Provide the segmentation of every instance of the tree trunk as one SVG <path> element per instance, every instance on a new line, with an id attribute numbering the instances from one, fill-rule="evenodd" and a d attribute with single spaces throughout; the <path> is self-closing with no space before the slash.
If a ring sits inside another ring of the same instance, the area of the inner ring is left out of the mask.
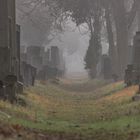
<path id="1" fill-rule="evenodd" d="M 119 74 L 120 78 L 123 78 L 124 77 L 124 73 L 128 62 L 128 35 L 127 20 L 125 7 L 124 2 L 124 0 L 114 0 L 113 3 L 114 3 L 113 7 L 114 13 L 114 17 L 116 28 L 116 41 L 118 53 L 119 70 Z"/>
<path id="2" fill-rule="evenodd" d="M 118 69 L 117 54 L 117 47 L 116 49 L 114 42 L 115 44 L 114 39 L 114 34 L 113 33 L 111 20 L 110 17 L 111 19 L 110 15 L 110 11 L 108 7 L 107 7 L 105 11 L 106 24 L 108 36 L 109 48 L 109 55 L 111 59 L 112 70 L 112 74 L 117 74 L 118 76 Z"/>
<path id="3" fill-rule="evenodd" d="M 89 25 L 91 31 L 90 42 L 89 40 L 89 45 L 86 55 L 85 59 L 86 65 L 86 69 L 90 70 L 89 71 L 89 75 L 92 79 L 95 78 L 96 78 L 97 74 L 96 76 L 97 72 L 97 64 L 98 64 L 101 57 L 102 52 L 101 49 L 102 49 L 101 44 L 101 27 L 100 18 L 100 14 L 97 10 L 95 13 L 96 13 L 94 17 L 94 23 L 90 22 L 93 23 Z"/>
<path id="4" fill-rule="evenodd" d="M 94 71 L 93 68 L 91 69 L 94 73 L 96 70 L 96 75 L 97 77 L 97 73 L 96 69 L 97 71 L 97 66 L 101 57 L 102 53 L 101 37 L 101 27 L 102 29 L 100 19 L 100 13 L 99 12 L 101 11 L 97 11 L 97 13 L 95 14 L 93 26 L 94 30 L 93 35 L 93 42 L 94 46 L 93 44 L 94 49 L 96 52 L 95 57 L 96 55 L 95 62 L 96 60 L 95 64 L 96 62 L 96 67 L 94 67 L 95 69 Z"/>
<path id="5" fill-rule="evenodd" d="M 137 14 L 138 22 L 138 31 L 140 31 L 140 0 L 139 2 L 139 6 Z"/>

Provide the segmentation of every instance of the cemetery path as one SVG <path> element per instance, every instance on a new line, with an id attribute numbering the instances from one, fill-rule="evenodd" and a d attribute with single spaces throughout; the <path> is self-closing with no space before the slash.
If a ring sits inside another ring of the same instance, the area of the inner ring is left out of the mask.
<path id="1" fill-rule="evenodd" d="M 97 81 L 99 80 L 91 81 L 85 81 L 61 80 L 60 84 L 56 85 L 49 83 L 42 82 L 38 82 L 35 87 L 26 88 L 25 95 L 19 96 L 27 102 L 25 107 L 17 105 L 12 105 L 6 102 L 0 101 L 0 107 L 1 111 L 2 111 L 11 117 L 7 118 L 0 114 L 0 140 L 54 140 L 94 140 L 92 139 L 101 140 L 137 140 L 140 136 L 140 126 L 139 121 L 140 111 L 140 102 L 133 102 L 132 98 L 137 91 L 138 87 L 134 86 L 125 89 L 123 82 L 111 83 L 107 83 L 103 81 Z"/>

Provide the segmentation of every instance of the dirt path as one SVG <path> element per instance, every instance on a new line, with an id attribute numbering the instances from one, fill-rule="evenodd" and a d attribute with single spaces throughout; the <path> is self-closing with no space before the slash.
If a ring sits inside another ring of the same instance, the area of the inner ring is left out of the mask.
<path id="1" fill-rule="evenodd" d="M 110 83 L 110 81 L 109 81 L 93 80 L 93 81 L 86 79 L 65 79 L 61 81 L 60 87 L 65 90 L 67 91 L 74 92 L 90 92 L 97 89 L 98 88 L 102 87 Z"/>
<path id="2" fill-rule="evenodd" d="M 115 125 L 117 118 L 123 119 L 126 113 L 130 111 L 135 109 L 135 115 L 137 115 L 139 111 L 139 104 L 131 102 L 130 98 L 134 95 L 137 90 L 136 86 L 128 88 L 124 88 L 123 82 L 114 83 L 110 84 L 104 83 L 100 83 L 100 81 L 87 81 L 85 82 L 81 81 L 65 80 L 59 85 L 47 85 L 39 84 L 32 88 L 27 90 L 29 92 L 27 97 L 28 101 L 32 102 L 32 105 L 29 111 L 23 109 L 22 111 L 27 111 L 29 116 L 34 108 L 40 109 L 39 115 L 37 120 L 33 119 L 31 125 L 34 125 L 34 121 L 35 123 L 35 127 L 31 127 L 28 125 L 23 125 L 24 123 L 21 123 L 21 125 L 26 127 L 33 128 L 37 129 L 29 129 L 22 127 L 19 125 L 12 125 L 0 124 L 0 140 L 136 140 L 135 138 L 139 136 L 136 131 L 132 133 L 131 131 L 122 132 L 119 128 L 114 131 Z M 19 118 L 12 124 L 16 124 L 20 123 L 20 115 Z M 126 124 L 122 125 L 122 123 L 118 124 L 123 126 L 121 129 L 125 129 Z M 110 130 L 106 129 L 106 127 L 110 127 L 112 125 Z M 113 123 L 109 122 L 110 118 L 112 119 Z M 14 111 L 12 107 L 8 110 Z M 29 122 L 24 120 L 25 124 Z M 131 117 L 133 118 L 133 111 Z M 95 126 L 99 127 L 97 130 Z M 44 116 L 45 113 L 48 116 Z M 95 120 L 98 120 L 97 124 Z M 71 133 L 71 128 L 73 130 Z"/>

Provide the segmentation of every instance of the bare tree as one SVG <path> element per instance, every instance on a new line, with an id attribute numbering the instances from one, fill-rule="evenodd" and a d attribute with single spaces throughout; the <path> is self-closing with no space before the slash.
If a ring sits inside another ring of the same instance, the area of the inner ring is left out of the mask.
<path id="1" fill-rule="evenodd" d="M 50 0 L 18 0 L 16 1 L 17 7 L 17 19 L 18 23 L 22 26 L 23 33 L 23 37 L 24 41 L 28 44 L 32 44 L 32 45 L 36 44 L 40 45 L 47 44 L 55 37 L 58 32 L 60 33 L 62 30 L 61 26 L 62 24 L 60 18 L 62 16 L 58 16 L 61 12 L 57 7 L 57 5 L 53 2 Z"/>

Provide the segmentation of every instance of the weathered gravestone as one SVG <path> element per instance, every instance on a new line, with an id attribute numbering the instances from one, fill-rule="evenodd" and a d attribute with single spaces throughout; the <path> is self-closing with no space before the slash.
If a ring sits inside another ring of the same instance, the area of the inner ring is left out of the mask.
<path id="1" fill-rule="evenodd" d="M 139 86 L 140 82 L 140 32 L 137 32 L 135 36 L 134 35 L 133 48 L 132 63 L 133 64 L 128 65 L 126 70 L 125 71 L 125 76 L 124 80 L 125 78 L 125 83 L 129 86 L 131 86 L 133 84 L 138 84 Z"/>
<path id="2" fill-rule="evenodd" d="M 59 48 L 56 46 L 51 46 L 50 50 L 49 48 L 47 52 L 46 51 L 46 56 L 43 58 L 46 58 L 46 61 L 44 61 L 44 65 L 45 64 L 39 72 L 38 74 L 38 78 L 41 80 L 45 80 L 52 79 L 56 78 L 58 75 L 58 71 L 59 71 L 58 69 L 60 60 L 59 53 Z"/>
<path id="3" fill-rule="evenodd" d="M 14 88 L 16 88 L 15 81 L 17 81 L 18 80 L 13 80 L 13 77 L 16 77 L 16 79 L 19 75 L 19 64 L 20 66 L 19 57 L 19 44 L 15 42 L 18 41 L 19 41 L 16 35 L 16 27 L 15 4 L 15 0 L 0 0 L 0 67 L 1 65 L 0 72 L 0 80 L 4 85 L 1 84 L 1 88 L 4 87 L 5 87 L 5 93 L 9 98 L 12 102 L 15 97 L 15 92 Z M 18 27 L 17 30 L 18 32 Z"/>
<path id="4" fill-rule="evenodd" d="M 139 84 L 140 86 L 140 32 L 137 32 L 135 36 L 134 37 L 134 44 L 133 48 L 134 46 L 133 50 L 134 48 L 133 53 L 133 71 L 134 69 L 133 75 L 135 76 L 135 80 L 136 84 Z"/>
<path id="5" fill-rule="evenodd" d="M 34 86 L 36 74 L 36 68 L 31 65 L 26 63 L 27 62 L 22 62 L 21 67 L 21 74 L 23 78 L 23 81 L 24 85 L 29 86 Z"/>
<path id="6" fill-rule="evenodd" d="M 110 57 L 107 55 L 103 55 L 102 58 L 102 72 L 104 79 L 111 79 L 112 77 L 112 70 Z"/>
<path id="7" fill-rule="evenodd" d="M 43 61 L 41 69 L 38 71 L 37 75 L 37 79 L 40 80 L 47 81 L 45 80 L 52 79 L 56 79 L 54 78 L 63 76 L 65 69 L 65 64 L 62 51 L 56 46 L 51 46 L 46 52 L 44 51 L 43 55 L 42 59 L 43 57 Z"/>
<path id="8" fill-rule="evenodd" d="M 17 86 L 17 77 L 13 75 L 9 75 L 5 77 L 4 81 L 5 87 L 6 85 L 5 92 L 6 95 L 5 96 L 7 100 L 9 100 L 12 104 L 15 100 L 16 102 L 16 94 L 17 90 L 16 92 Z"/>
<path id="9" fill-rule="evenodd" d="M 124 80 L 127 86 L 131 86 L 134 82 L 133 81 L 133 65 L 128 65 L 126 70 L 125 71 L 125 76 Z"/>
<path id="10" fill-rule="evenodd" d="M 133 49 L 133 61 L 134 69 L 139 72 L 140 72 L 140 32 L 137 32 L 135 36 L 134 35 L 134 40 L 133 44 L 134 42 L 133 46 L 134 44 Z"/>
<path id="11" fill-rule="evenodd" d="M 43 59 L 43 66 L 49 65 L 50 63 L 50 58 L 51 54 L 50 53 L 50 49 L 47 49 L 46 53 L 44 50 Z"/>
<path id="12" fill-rule="evenodd" d="M 0 97 L 3 99 L 5 99 L 5 96 L 4 85 L 3 81 L 0 81 Z"/>
<path id="13" fill-rule="evenodd" d="M 133 46 L 134 44 L 133 49 L 133 75 L 135 83 L 139 85 L 139 90 L 136 96 L 133 97 L 133 100 L 138 101 L 136 100 L 140 100 L 140 32 L 137 32 L 135 36 L 134 35 L 134 39 Z"/>
<path id="14" fill-rule="evenodd" d="M 16 51 L 17 55 L 16 53 L 17 59 L 17 65 L 16 63 L 17 67 L 17 78 L 19 82 L 20 80 L 20 25 L 16 25 L 16 44 L 17 48 L 16 46 L 17 50 Z"/>
<path id="15" fill-rule="evenodd" d="M 51 55 L 51 60 L 50 58 L 51 62 L 51 67 L 54 68 L 58 68 L 59 62 L 59 48 L 56 46 L 52 46 L 51 49 L 51 53 L 50 51 Z"/>

